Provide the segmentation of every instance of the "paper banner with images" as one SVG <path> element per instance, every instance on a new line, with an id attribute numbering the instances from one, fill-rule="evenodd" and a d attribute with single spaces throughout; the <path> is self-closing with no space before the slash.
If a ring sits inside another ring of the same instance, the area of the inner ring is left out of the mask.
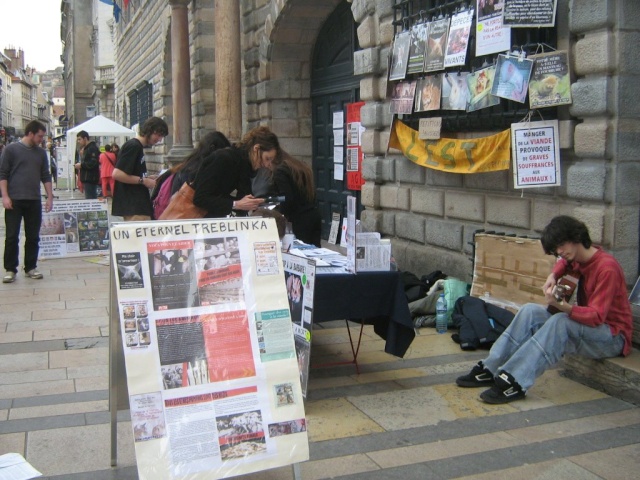
<path id="1" fill-rule="evenodd" d="M 470 112 L 500 104 L 500 98 L 495 96 L 491 95 L 491 91 L 494 81 L 496 66 L 489 66 L 468 74 L 466 79 L 469 90 L 470 99 L 468 104 L 467 111 Z"/>
<path id="2" fill-rule="evenodd" d="M 469 174 L 505 170 L 509 170 L 511 157 L 510 130 L 506 130 L 497 134 L 486 137 L 467 139 L 461 139 L 443 138 L 439 140 L 419 140 L 419 132 L 396 119 L 393 124 L 388 147 L 400 150 L 409 160 L 421 166 L 447 172 Z"/>
<path id="3" fill-rule="evenodd" d="M 523 28 L 530 27 L 553 27 L 555 24 L 555 19 L 557 7 L 557 0 L 503 0 L 504 4 L 503 24 L 507 26 Z"/>
<path id="4" fill-rule="evenodd" d="M 511 141 L 513 153 L 513 164 L 514 188 L 524 188 L 557 186 L 561 185 L 560 166 L 560 154 L 558 132 L 558 120 L 553 121 L 523 122 L 511 125 Z"/>
<path id="5" fill-rule="evenodd" d="M 442 75 L 430 75 L 417 81 L 415 97 L 415 106 L 414 110 L 418 112 L 436 110 L 440 109 L 441 101 L 442 79 Z"/>
<path id="6" fill-rule="evenodd" d="M 313 308 L 313 302 L 316 268 L 314 260 L 287 253 L 282 253 L 284 272 L 288 298 L 299 369 L 302 394 L 306 399 L 308 383 L 312 334 Z"/>
<path id="7" fill-rule="evenodd" d="M 116 290 L 125 361 L 138 472 L 140 479 L 170 479 L 178 477 L 200 480 L 245 474 L 308 460 L 309 451 L 299 369 L 276 224 L 272 218 L 244 218 L 154 222 L 124 222 L 111 225 L 112 263 L 117 269 Z"/>
<path id="8" fill-rule="evenodd" d="M 436 20 L 429 24 L 429 30 L 427 40 L 427 46 L 424 71 L 429 72 L 443 70 L 444 68 L 444 61 L 445 51 L 447 43 L 447 39 L 449 28 L 450 16 L 442 19 Z"/>
<path id="9" fill-rule="evenodd" d="M 394 85 L 392 85 L 390 108 L 390 113 L 395 114 L 411 114 L 413 110 L 413 106 L 416 86 L 416 80 L 412 81 L 404 81 L 398 82 Z"/>
<path id="10" fill-rule="evenodd" d="M 466 111 L 470 96 L 467 80 L 468 72 L 449 73 L 443 74 L 442 89 L 442 101 L 441 108 L 444 110 L 459 110 Z"/>
<path id="11" fill-rule="evenodd" d="M 491 92 L 492 95 L 515 101 L 520 103 L 524 103 L 526 99 L 528 91 L 528 85 L 534 61 L 517 55 L 499 55 L 496 67 L 496 71 Z"/>
<path id="12" fill-rule="evenodd" d="M 391 62 L 389 74 L 389 80 L 400 80 L 405 78 L 407 70 L 411 35 L 409 31 L 399 33 L 395 36 L 391 58 Z"/>
<path id="13" fill-rule="evenodd" d="M 413 25 L 410 31 L 410 44 L 407 74 L 420 73 L 424 70 L 424 61 L 426 50 L 426 46 L 429 24 L 427 23 L 420 23 Z"/>
<path id="14" fill-rule="evenodd" d="M 346 103 L 347 137 L 348 137 L 345 163 L 346 171 L 346 187 L 350 190 L 361 190 L 365 182 L 362 173 L 363 152 L 361 146 L 362 136 L 366 129 L 362 126 L 361 119 L 361 110 L 365 102 Z"/>
<path id="15" fill-rule="evenodd" d="M 570 70 L 567 51 L 556 51 L 554 52 L 535 55 L 528 57 L 534 61 L 533 69 L 529 86 L 529 100 L 530 108 L 539 108 L 570 104 L 572 103 L 570 79 Z"/>
<path id="16" fill-rule="evenodd" d="M 475 56 L 479 56 L 508 51 L 511 47 L 511 28 L 503 25 L 502 18 L 503 2 L 492 0 L 476 0 L 477 8 L 476 38 L 475 41 L 476 49 Z"/>
<path id="17" fill-rule="evenodd" d="M 474 14 L 474 10 L 468 10 L 459 13 L 452 16 L 450 26 L 444 62 L 444 67 L 450 67 L 464 65 L 466 60 L 469 38 Z"/>
<path id="18" fill-rule="evenodd" d="M 52 210 L 48 213 L 43 210 L 40 232 L 40 248 L 39 255 L 41 259 L 85 256 L 94 256 L 101 253 L 109 253 L 109 221 L 108 208 L 106 200 L 64 200 L 53 202 Z"/>

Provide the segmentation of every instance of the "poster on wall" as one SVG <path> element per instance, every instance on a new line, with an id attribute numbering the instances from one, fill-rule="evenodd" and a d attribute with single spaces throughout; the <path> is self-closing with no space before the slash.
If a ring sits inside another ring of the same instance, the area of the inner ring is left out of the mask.
<path id="1" fill-rule="evenodd" d="M 503 6 L 503 2 L 496 2 L 492 0 L 476 0 L 477 4 L 476 45 L 475 56 L 481 56 L 495 53 L 508 51 L 511 47 L 511 31 L 510 27 L 504 26 L 502 18 Z"/>
<path id="2" fill-rule="evenodd" d="M 466 110 L 469 102 L 470 96 L 469 88 L 467 82 L 468 72 L 457 72 L 459 73 L 443 74 L 442 89 L 442 99 L 441 108 L 444 110 Z"/>
<path id="3" fill-rule="evenodd" d="M 551 121 L 524 122 L 511 125 L 511 136 L 514 179 L 514 188 L 523 188 L 557 186 L 561 185 L 560 168 L 560 159 L 558 129 L 558 120 Z"/>
<path id="4" fill-rule="evenodd" d="M 408 31 L 398 33 L 395 37 L 391 58 L 391 64 L 389 74 L 389 80 L 400 80 L 405 78 L 407 70 L 411 35 L 409 31 Z"/>
<path id="5" fill-rule="evenodd" d="M 445 49 L 446 49 L 450 18 L 447 17 L 442 19 L 437 20 L 430 23 L 427 41 L 427 49 L 425 59 L 425 72 L 439 71 L 444 69 L 444 63 Z"/>
<path id="6" fill-rule="evenodd" d="M 442 75 L 431 75 L 417 80 L 415 99 L 415 106 L 414 110 L 417 112 L 436 110 L 440 109 L 441 99 Z"/>
<path id="7" fill-rule="evenodd" d="M 469 10 L 458 13 L 452 16 L 444 61 L 444 67 L 450 67 L 464 65 L 466 60 L 470 32 L 474 14 L 474 10 Z"/>
<path id="8" fill-rule="evenodd" d="M 468 85 L 470 98 L 466 112 L 470 112 L 500 104 L 500 98 L 490 94 L 494 82 L 496 66 L 489 66 L 468 74 L 466 79 Z"/>
<path id="9" fill-rule="evenodd" d="M 40 232 L 40 248 L 39 255 L 41 259 L 86 256 L 92 256 L 109 253 L 109 221 L 108 208 L 106 200 L 71 200 L 67 201 L 55 201 L 50 212 L 43 211 Z"/>
<path id="10" fill-rule="evenodd" d="M 534 64 L 529 87 L 529 98 L 530 108 L 541 108 L 562 105 L 571 104 L 572 102 L 570 83 L 570 70 L 567 51 L 556 51 L 553 52 L 535 55 L 528 57 L 533 60 Z"/>
<path id="11" fill-rule="evenodd" d="M 355 102 L 346 104 L 348 136 L 346 162 L 347 190 L 361 190 L 362 186 L 365 182 L 362 173 L 363 152 L 361 147 L 362 141 L 362 135 L 366 129 L 361 125 L 361 109 L 366 102 Z M 414 86 L 415 90 L 415 82 L 413 82 Z"/>
<path id="12" fill-rule="evenodd" d="M 309 455 L 301 384 L 277 229 L 274 219 L 255 218 L 118 223 L 111 226 L 112 264 L 117 267 L 116 292 L 131 409 L 131 417 L 139 478 L 144 479 L 168 479 L 186 476 L 191 479 L 225 478 L 304 461 Z"/>
<path id="13" fill-rule="evenodd" d="M 286 288 L 290 311 L 301 385 L 302 394 L 306 399 L 309 373 L 311 341 L 312 337 L 313 301 L 316 268 L 314 260 L 287 253 L 282 253 Z"/>
<path id="14" fill-rule="evenodd" d="M 496 71 L 491 92 L 492 95 L 515 101 L 520 103 L 524 103 L 527 97 L 529 81 L 534 61 L 519 55 L 499 55 L 496 67 Z"/>
<path id="15" fill-rule="evenodd" d="M 424 67 L 424 60 L 426 49 L 426 45 L 429 23 L 419 23 L 412 26 L 411 30 L 408 65 L 407 72 L 409 74 L 422 72 Z"/>
<path id="16" fill-rule="evenodd" d="M 557 0 L 503 0 L 504 6 L 503 24 L 506 26 L 526 28 L 524 27 L 553 27 L 555 24 L 555 19 L 557 7 Z"/>

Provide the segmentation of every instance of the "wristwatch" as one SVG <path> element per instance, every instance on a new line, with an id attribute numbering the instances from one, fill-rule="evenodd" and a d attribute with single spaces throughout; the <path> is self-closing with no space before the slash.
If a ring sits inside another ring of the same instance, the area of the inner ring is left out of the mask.
<path id="1" fill-rule="evenodd" d="M 143 184 L 143 177 L 139 177 L 138 184 Z"/>

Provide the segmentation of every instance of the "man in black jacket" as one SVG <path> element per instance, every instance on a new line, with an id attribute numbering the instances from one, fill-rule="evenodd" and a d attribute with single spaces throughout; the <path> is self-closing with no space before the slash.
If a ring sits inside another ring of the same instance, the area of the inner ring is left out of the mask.
<path id="1" fill-rule="evenodd" d="M 90 140 L 89 134 L 83 130 L 77 133 L 77 143 L 81 150 L 80 162 L 74 167 L 80 171 L 80 179 L 84 186 L 85 199 L 97 199 L 97 187 L 100 182 L 100 166 L 99 161 L 100 151 L 95 142 Z"/>

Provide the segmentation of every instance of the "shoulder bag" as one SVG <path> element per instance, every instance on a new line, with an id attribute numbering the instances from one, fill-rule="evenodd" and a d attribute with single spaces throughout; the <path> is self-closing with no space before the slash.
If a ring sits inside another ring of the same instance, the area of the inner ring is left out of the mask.
<path id="1" fill-rule="evenodd" d="M 194 188 L 186 181 L 182 186 L 171 198 L 169 203 L 158 219 L 159 220 L 190 219 L 203 218 L 207 211 L 194 205 L 193 200 L 195 192 Z"/>

